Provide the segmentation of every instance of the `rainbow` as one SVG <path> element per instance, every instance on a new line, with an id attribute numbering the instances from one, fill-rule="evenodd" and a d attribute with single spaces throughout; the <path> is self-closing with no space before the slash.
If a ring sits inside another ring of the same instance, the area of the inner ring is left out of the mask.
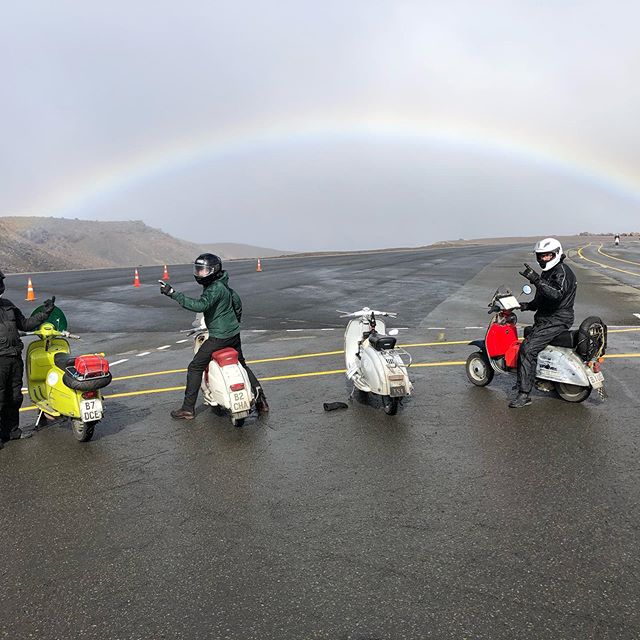
<path id="1" fill-rule="evenodd" d="M 510 136 L 486 129 L 480 129 L 445 121 L 426 121 L 385 117 L 344 119 L 336 122 L 326 122 L 319 118 L 307 117 L 277 122 L 259 122 L 237 128 L 230 128 L 208 135 L 199 134 L 148 150 L 101 167 L 98 171 L 83 175 L 47 194 L 23 209 L 22 215 L 64 216 L 102 198 L 113 195 L 144 181 L 188 168 L 208 159 L 248 153 L 261 149 L 316 143 L 322 141 L 372 140 L 446 145 L 447 147 L 501 154 L 507 157 L 543 166 L 549 170 L 587 181 L 595 186 L 624 198 L 640 203 L 640 185 L 637 178 L 623 173 L 596 160 L 590 161 L 578 152 L 541 145 L 539 140 Z"/>

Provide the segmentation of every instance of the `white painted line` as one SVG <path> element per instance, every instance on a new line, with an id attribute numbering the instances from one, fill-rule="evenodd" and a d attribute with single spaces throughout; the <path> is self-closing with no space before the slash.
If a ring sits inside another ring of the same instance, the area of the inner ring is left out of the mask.
<path id="1" fill-rule="evenodd" d="M 444 327 L 429 327 L 426 329 L 431 330 L 446 330 L 446 328 Z"/>
<path id="2" fill-rule="evenodd" d="M 269 330 L 250 330 L 250 332 L 255 333 L 264 333 L 268 331 Z"/>
<path id="3" fill-rule="evenodd" d="M 305 330 L 303 329 L 288 329 L 285 331 L 290 332 L 301 332 Z"/>
<path id="4" fill-rule="evenodd" d="M 177 340 L 176 344 L 180 344 L 185 343 L 190 341 L 187 339 L 183 339 L 178 341 Z"/>
<path id="5" fill-rule="evenodd" d="M 464 328 L 467 330 L 471 330 L 482 329 L 485 327 L 475 326 L 469 326 Z"/>
<path id="6" fill-rule="evenodd" d="M 116 365 L 121 364 L 128 361 L 128 359 L 126 358 L 114 362 L 110 362 L 109 365 L 111 367 Z"/>
<path id="7" fill-rule="evenodd" d="M 25 392 L 29 390 L 25 387 L 24 387 L 20 390 L 23 392 Z"/>
<path id="8" fill-rule="evenodd" d="M 143 352 L 136 355 L 138 356 L 136 357 L 140 357 L 145 356 L 150 354 L 150 352 Z"/>
<path id="9" fill-rule="evenodd" d="M 336 329 L 332 328 L 323 328 L 319 330 L 323 331 L 333 331 Z"/>
<path id="10" fill-rule="evenodd" d="M 157 350 L 163 350 L 167 349 L 171 347 L 171 345 L 163 345 L 165 346 L 158 347 Z"/>

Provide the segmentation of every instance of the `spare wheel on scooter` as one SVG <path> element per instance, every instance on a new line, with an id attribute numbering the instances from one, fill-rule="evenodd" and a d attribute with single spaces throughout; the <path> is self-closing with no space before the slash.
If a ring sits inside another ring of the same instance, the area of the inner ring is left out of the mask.
<path id="1" fill-rule="evenodd" d="M 578 355 L 585 361 L 589 361 L 601 357 L 606 353 L 607 341 L 607 327 L 600 317 L 592 316 L 585 319 L 581 324 L 576 334 L 575 341 L 575 349 Z"/>

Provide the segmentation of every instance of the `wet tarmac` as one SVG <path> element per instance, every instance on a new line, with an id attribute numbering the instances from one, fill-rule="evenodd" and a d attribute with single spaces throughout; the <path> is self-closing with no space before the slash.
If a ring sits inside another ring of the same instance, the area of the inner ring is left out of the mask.
<path id="1" fill-rule="evenodd" d="M 252 262 L 230 263 L 232 285 L 242 294 L 246 309 L 244 351 L 268 392 L 272 412 L 237 429 L 202 407 L 192 423 L 173 423 L 167 413 L 179 404 L 191 347 L 177 331 L 190 325 L 193 316 L 157 293 L 154 270 L 141 270 L 143 288 L 133 290 L 129 270 L 38 275 L 34 282 L 39 297 L 55 292 L 83 340 L 71 347 L 104 350 L 116 365 L 105 403 L 108 413 L 90 444 L 77 443 L 66 425 L 52 425 L 0 451 L 1 527 L 5 553 L 0 567 L 0 638 L 392 639 L 447 638 L 639 638 L 640 504 L 639 427 L 640 281 L 612 279 L 602 268 L 571 255 L 580 284 L 575 320 L 596 313 L 613 326 L 604 370 L 609 398 L 603 403 L 595 395 L 577 406 L 537 392 L 531 407 L 518 411 L 507 409 L 513 378 L 499 375 L 487 389 L 469 385 L 462 364 L 472 349 L 465 342 L 482 337 L 487 303 L 498 284 L 516 289 L 523 283 L 517 272 L 529 247 L 492 247 L 265 261 L 260 275 Z M 394 417 L 386 416 L 375 399 L 354 398 L 343 411 L 323 412 L 322 402 L 347 399 L 350 391 L 343 374 L 341 321 L 334 309 L 354 310 L 365 304 L 399 312 L 400 341 L 413 355 L 414 394 Z M 188 267 L 170 267 L 175 285 L 195 293 Z M 7 297 L 19 301 L 21 277 L 12 275 Z M 21 421 L 27 430 L 36 416 L 26 402 Z"/>

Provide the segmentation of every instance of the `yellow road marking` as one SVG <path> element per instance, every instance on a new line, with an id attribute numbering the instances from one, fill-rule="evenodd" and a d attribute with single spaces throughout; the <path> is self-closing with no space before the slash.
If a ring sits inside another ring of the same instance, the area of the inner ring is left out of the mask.
<path id="1" fill-rule="evenodd" d="M 268 358 L 252 360 L 248 360 L 246 364 L 254 364 L 274 362 L 291 360 L 298 359 L 318 357 L 341 354 L 344 352 L 341 350 L 335 350 L 337 351 L 332 351 L 313 353 L 296 355 L 292 356 L 285 356 Z"/>
<path id="2" fill-rule="evenodd" d="M 156 372 L 151 372 L 139 374 L 134 374 L 125 376 L 113 377 L 111 381 L 126 380 L 149 377 L 163 375 L 180 373 L 184 373 L 188 370 L 186 368 L 182 369 L 169 370 Z"/>
<path id="3" fill-rule="evenodd" d="M 587 247 L 583 247 L 578 250 L 578 255 L 584 260 L 591 263 L 595 264 L 604 268 L 616 271 L 635 276 L 640 276 L 640 273 L 632 272 L 622 269 L 601 263 L 591 259 L 585 257 L 582 253 L 583 249 Z"/>
<path id="4" fill-rule="evenodd" d="M 599 245 L 601 246 L 598 249 L 598 253 L 611 259 L 622 262 L 638 266 L 640 266 L 640 262 L 637 262 L 619 258 L 606 253 L 602 250 L 603 245 Z"/>
<path id="5" fill-rule="evenodd" d="M 258 364 L 274 362 L 330 356 L 343 354 L 344 350 L 331 351 L 269 358 L 252 360 L 247 360 L 247 364 Z M 113 377 L 113 381 L 127 380 L 148 377 L 180 373 L 184 373 L 188 370 L 186 368 L 179 369 L 128 375 L 126 376 Z M 420 343 L 404 344 L 398 346 L 405 348 L 456 345 L 468 345 L 470 340 L 462 341 L 447 341 Z"/>
<path id="6" fill-rule="evenodd" d="M 343 374 L 347 371 L 344 369 L 338 369 L 336 370 L 330 370 L 266 377 L 261 378 L 261 381 L 277 381 Z M 153 394 L 179 391 L 183 391 L 185 386 L 178 386 L 156 389 L 142 390 L 105 395 L 104 398 L 108 399 L 130 397 Z M 465 364 L 465 361 L 443 361 L 441 362 L 429 362 L 412 364 L 410 368 L 436 367 L 445 366 L 460 366 Z M 625 354 L 615 354 L 605 355 L 604 358 L 610 359 L 636 358 L 640 357 L 640 353 L 629 353 Z M 35 406 L 20 408 L 20 412 L 35 410 Z"/>
<path id="7" fill-rule="evenodd" d="M 605 359 L 620 358 L 635 358 L 640 357 L 640 353 L 629 353 L 625 354 L 610 354 L 603 356 Z"/>

